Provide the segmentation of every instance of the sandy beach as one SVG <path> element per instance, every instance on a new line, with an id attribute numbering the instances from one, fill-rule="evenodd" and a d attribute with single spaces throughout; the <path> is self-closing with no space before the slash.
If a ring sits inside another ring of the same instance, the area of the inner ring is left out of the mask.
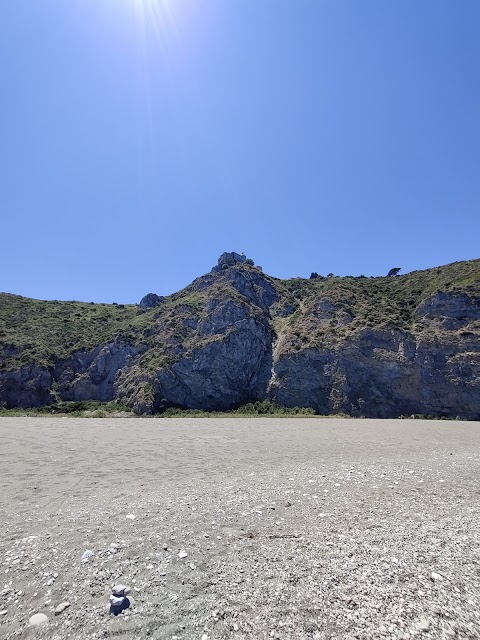
<path id="1" fill-rule="evenodd" d="M 323 638 L 480 638 L 480 423 L 453 421 L 305 419 L 143 419 L 0 418 L 0 638 L 97 638 L 154 639 L 276 638 L 280 639 Z M 112 586 L 118 582 L 131 587 L 132 607 L 116 617 L 109 614 L 108 601 Z M 44 612 L 49 622 L 29 627 L 30 616 Z M 55 607 L 66 601 L 71 605 L 56 616 Z M 86 563 L 80 560 L 87 549 L 94 553 Z"/>

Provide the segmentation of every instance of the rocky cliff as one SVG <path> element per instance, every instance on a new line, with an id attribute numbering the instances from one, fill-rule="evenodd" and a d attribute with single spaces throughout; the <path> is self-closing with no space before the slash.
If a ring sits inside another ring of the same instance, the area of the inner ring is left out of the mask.
<path id="1" fill-rule="evenodd" d="M 400 276 L 380 278 L 349 277 L 279 280 L 269 276 L 241 260 L 225 261 L 178 293 L 168 297 L 150 296 L 139 305 L 97 305 L 74 302 L 43 302 L 0 293 L 0 405 L 6 407 L 40 407 L 62 400 L 118 400 L 140 413 L 157 413 L 171 406 L 223 410 L 256 400 L 269 399 L 281 405 L 311 407 L 320 414 L 345 413 L 351 415 L 383 418 L 414 414 L 480 419 L 480 260 L 462 262 Z"/>

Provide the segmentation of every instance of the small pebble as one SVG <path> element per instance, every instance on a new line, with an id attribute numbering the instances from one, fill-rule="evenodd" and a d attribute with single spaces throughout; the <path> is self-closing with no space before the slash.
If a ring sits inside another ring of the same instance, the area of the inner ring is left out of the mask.
<path id="1" fill-rule="evenodd" d="M 84 563 L 88 562 L 94 555 L 94 552 L 91 550 L 86 550 L 83 554 L 81 558 L 81 562 Z"/>
<path id="2" fill-rule="evenodd" d="M 112 594 L 115 596 L 120 597 L 128 595 L 130 592 L 130 588 L 122 584 L 116 584 L 112 589 Z"/>
<path id="3" fill-rule="evenodd" d="M 127 516 L 126 514 L 126 518 L 130 520 L 133 520 L 137 517 L 133 514 L 128 514 Z"/>
<path id="4" fill-rule="evenodd" d="M 38 613 L 30 617 L 29 621 L 29 625 L 32 626 L 38 626 L 40 625 L 48 622 L 48 618 L 45 614 L 41 613 Z"/>
<path id="5" fill-rule="evenodd" d="M 65 601 L 65 602 L 60 603 L 55 609 L 54 613 L 56 616 L 59 615 L 65 610 L 69 607 L 70 607 L 70 603 Z"/>
<path id="6" fill-rule="evenodd" d="M 417 626 L 420 631 L 428 632 L 430 628 L 430 622 L 425 618 L 421 618 Z"/>

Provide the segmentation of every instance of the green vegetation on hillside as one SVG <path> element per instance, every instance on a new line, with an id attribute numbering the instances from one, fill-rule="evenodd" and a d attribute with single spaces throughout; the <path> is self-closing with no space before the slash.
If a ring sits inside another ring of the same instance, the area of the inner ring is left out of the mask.
<path id="1" fill-rule="evenodd" d="M 413 331 L 422 329 L 421 323 L 414 313 L 420 304 L 439 291 L 480 296 L 480 260 L 465 261 L 423 271 L 416 271 L 402 276 L 373 278 L 357 277 L 335 277 L 308 279 L 295 279 L 279 281 L 277 286 L 297 309 L 283 326 L 285 331 L 284 348 L 296 350 L 325 347 L 358 331 L 367 328 L 391 328 Z M 330 313 L 324 311 L 326 302 L 331 303 Z M 318 307 L 319 300 L 323 303 L 323 309 Z"/>
<path id="2" fill-rule="evenodd" d="M 0 357 L 0 368 L 14 368 L 33 363 L 40 366 L 46 366 L 77 351 L 87 350 L 120 336 L 127 340 L 134 341 L 137 333 L 139 321 L 144 317 L 137 317 L 137 307 L 133 305 L 120 305 L 92 304 L 81 302 L 42 301 L 6 294 L 0 294 Z"/>
<path id="3" fill-rule="evenodd" d="M 8 294 L 0 294 L 0 369 L 16 369 L 28 364 L 48 367 L 78 351 L 84 351 L 117 339 L 133 345 L 145 345 L 146 349 L 138 358 L 136 368 L 144 373 L 153 373 L 210 342 L 225 339 L 229 329 L 205 330 L 217 307 L 230 302 L 246 310 L 247 315 L 268 323 L 266 312 L 241 295 L 230 276 L 235 272 L 245 278 L 259 278 L 277 291 L 278 299 L 270 308 L 271 326 L 275 332 L 283 331 L 283 348 L 297 350 L 313 347 L 322 348 L 366 328 L 394 328 L 414 331 L 422 329 L 414 312 L 419 304 L 438 291 L 462 292 L 476 296 L 480 295 L 480 260 L 473 260 L 388 278 L 342 277 L 280 280 L 261 273 L 251 265 L 235 265 L 222 272 L 206 274 L 180 292 L 165 298 L 159 306 L 148 310 L 139 309 L 136 305 L 98 304 L 79 302 L 39 301 Z"/>

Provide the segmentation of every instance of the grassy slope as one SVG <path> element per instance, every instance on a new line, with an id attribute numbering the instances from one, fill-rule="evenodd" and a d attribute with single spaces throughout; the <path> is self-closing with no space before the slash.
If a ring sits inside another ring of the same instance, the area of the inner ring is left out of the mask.
<path id="1" fill-rule="evenodd" d="M 147 369 L 156 370 L 160 366 L 169 364 L 179 352 L 183 352 L 212 340 L 214 336 L 200 338 L 186 322 L 194 318 L 200 321 L 208 317 L 207 304 L 212 298 L 225 299 L 229 297 L 239 297 L 236 291 L 220 282 L 214 282 L 208 289 L 198 292 L 189 287 L 166 298 L 160 306 L 143 312 L 135 305 L 95 304 L 75 301 L 67 302 L 35 300 L 0 292 L 0 369 L 14 369 L 29 364 L 47 366 L 80 350 L 88 350 L 116 338 L 121 338 L 133 344 L 146 344 L 153 347 L 142 356 L 141 365 Z"/>
<path id="2" fill-rule="evenodd" d="M 121 333 L 127 337 L 135 326 L 137 309 L 134 305 L 125 306 L 119 305 L 93 304 L 78 302 L 41 301 L 7 294 L 0 294 L 0 345 L 4 355 L 0 362 L 1 368 L 15 368 L 27 363 L 47 365 L 80 349 L 89 349 Z"/>
<path id="3" fill-rule="evenodd" d="M 412 272 L 408 274 L 391 278 L 335 277 L 311 280 L 299 279 L 280 281 L 278 288 L 282 289 L 295 301 L 296 310 L 287 320 L 277 322 L 284 336 L 283 350 L 297 350 L 313 347 L 327 347 L 367 327 L 378 328 L 396 328 L 416 332 L 421 331 L 423 326 L 414 313 L 419 304 L 439 291 L 480 295 L 480 260 L 455 263 L 432 269 Z M 342 325 L 336 318 L 328 321 L 319 321 L 316 312 L 316 306 L 319 300 L 327 300 L 337 307 L 339 311 L 352 318 L 350 322 Z"/>
<path id="4" fill-rule="evenodd" d="M 141 356 L 141 366 L 149 370 L 154 370 L 207 341 L 220 338 L 212 335 L 200 338 L 194 327 L 188 325 L 192 319 L 202 321 L 208 318 L 207 304 L 214 298 L 221 301 L 235 296 L 237 303 L 243 304 L 242 297 L 220 276 L 208 274 L 209 286 L 203 289 L 191 286 L 165 299 L 160 307 L 141 313 L 135 305 L 112 305 L 75 302 L 40 301 L 7 294 L 0 294 L 0 368 L 17 368 L 28 363 L 48 365 L 79 350 L 89 349 L 117 337 L 139 344 L 143 343 L 154 347 Z M 280 280 L 266 276 L 274 285 L 280 295 L 278 306 L 289 303 L 295 311 L 289 317 L 274 319 L 274 324 L 285 333 L 285 348 L 292 347 L 296 350 L 312 346 L 321 346 L 342 338 L 365 327 L 391 326 L 413 330 L 417 329 L 414 312 L 418 304 L 439 290 L 466 292 L 480 296 L 480 259 L 389 278 L 372 278 L 336 277 L 314 280 L 302 279 Z M 335 320 L 318 322 L 315 309 L 318 300 L 328 300 L 354 319 L 343 326 Z"/>

